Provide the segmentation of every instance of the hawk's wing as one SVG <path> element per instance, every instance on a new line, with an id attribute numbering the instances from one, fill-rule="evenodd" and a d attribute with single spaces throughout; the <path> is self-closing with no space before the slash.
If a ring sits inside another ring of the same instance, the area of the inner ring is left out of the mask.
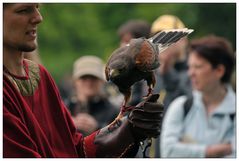
<path id="1" fill-rule="evenodd" d="M 176 29 L 168 30 L 164 30 L 158 33 L 152 37 L 147 40 L 149 41 L 144 41 L 141 48 L 141 50 L 138 55 L 137 53 L 135 60 L 137 62 L 135 63 L 137 68 L 142 71 L 149 71 L 154 69 L 158 67 L 159 65 L 158 58 L 157 58 L 159 53 L 163 52 L 165 50 L 171 45 L 175 43 L 181 39 L 182 38 L 190 34 L 190 33 L 194 31 L 191 29 L 184 28 L 182 29 Z M 155 48 L 158 48 L 158 51 L 155 50 Z"/>

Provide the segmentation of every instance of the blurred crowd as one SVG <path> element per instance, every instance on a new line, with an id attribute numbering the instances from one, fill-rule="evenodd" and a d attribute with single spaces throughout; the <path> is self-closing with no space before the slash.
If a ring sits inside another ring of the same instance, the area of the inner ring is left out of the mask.
<path id="1" fill-rule="evenodd" d="M 159 93 L 160 97 L 159 101 L 163 103 L 165 108 L 164 113 L 164 118 L 160 137 L 154 139 L 151 147 L 147 153 L 150 157 L 157 158 L 161 157 L 166 158 L 199 158 L 236 157 L 236 103 L 235 51 L 233 51 L 231 44 L 227 39 L 216 35 L 206 35 L 202 37 L 192 40 L 188 38 L 184 38 L 159 55 L 160 67 L 155 71 L 156 75 L 156 86 L 152 93 Z M 112 83 L 106 81 L 104 74 L 104 62 L 98 56 L 89 55 L 78 58 L 72 66 L 72 75 L 68 75 L 67 80 L 62 82 L 59 86 L 63 99 L 71 114 L 76 127 L 80 131 L 86 136 L 94 131 L 103 127 L 112 122 L 119 112 L 119 108 L 123 102 L 123 97 Z M 152 23 L 138 19 L 132 19 L 122 24 L 118 29 L 116 33 L 120 40 L 119 47 L 128 44 L 131 39 L 143 37 L 147 38 L 163 30 L 174 29 L 189 28 L 176 15 L 161 15 Z M 140 81 L 135 84 L 132 89 L 133 93 L 131 98 L 130 105 L 137 105 L 147 93 L 146 81 Z M 40 62 L 40 58 L 29 58 Z M 142 157 L 140 150 L 137 157 Z"/>

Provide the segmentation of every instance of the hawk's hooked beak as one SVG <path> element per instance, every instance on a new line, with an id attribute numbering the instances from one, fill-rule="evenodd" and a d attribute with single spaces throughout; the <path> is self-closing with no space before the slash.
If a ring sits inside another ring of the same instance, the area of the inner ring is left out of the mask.
<path id="1" fill-rule="evenodd" d="M 111 69 L 109 73 L 109 77 L 112 78 L 113 78 L 119 75 L 120 74 L 119 70 L 115 69 Z"/>

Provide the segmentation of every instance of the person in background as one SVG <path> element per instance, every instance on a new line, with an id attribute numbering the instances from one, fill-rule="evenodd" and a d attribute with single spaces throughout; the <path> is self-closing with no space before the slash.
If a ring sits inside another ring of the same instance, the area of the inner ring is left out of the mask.
<path id="1" fill-rule="evenodd" d="M 151 26 L 147 21 L 139 19 L 133 19 L 129 20 L 124 23 L 118 28 L 117 33 L 120 39 L 120 46 L 123 46 L 129 43 L 131 39 L 143 37 L 145 38 L 149 38 Z M 129 103 L 131 105 L 136 105 L 141 101 L 143 96 L 147 95 L 147 93 L 146 84 L 144 80 L 134 84 L 132 87 L 132 94 L 131 99 Z"/>
<path id="2" fill-rule="evenodd" d="M 129 20 L 124 23 L 118 28 L 117 33 L 120 39 L 120 46 L 123 46 L 129 43 L 131 39 L 136 38 L 144 37 L 149 39 L 151 26 L 147 21 L 143 20 L 137 19 L 132 19 L 130 20 Z"/>
<path id="3" fill-rule="evenodd" d="M 69 109 L 74 121 L 76 128 L 81 131 L 81 134 L 88 135 L 94 131 L 107 125 L 114 120 L 119 112 L 119 110 L 110 103 L 104 92 L 104 86 L 105 82 L 104 73 L 104 66 L 103 61 L 99 58 L 95 56 L 89 56 L 83 56 L 78 59 L 74 62 L 73 69 L 73 78 L 75 93 L 70 99 L 69 103 L 67 105 L 68 109 Z"/>
<path id="4" fill-rule="evenodd" d="M 129 117 L 122 118 L 117 125 L 107 126 L 94 132 L 87 137 L 83 137 L 81 133 L 76 130 L 70 114 L 67 109 L 62 100 L 58 89 L 54 81 L 49 73 L 42 65 L 30 60 L 24 59 L 24 52 L 31 52 L 37 49 L 37 31 L 38 25 L 43 21 L 39 8 L 39 3 L 3 3 L 3 158 L 66 158 L 89 157 L 134 157 L 138 150 L 139 142 L 151 137 L 158 137 L 162 119 L 163 105 L 156 103 L 158 95 L 152 95 L 146 103 L 143 103 L 136 107 L 129 113 Z"/>
<path id="5" fill-rule="evenodd" d="M 165 114 L 169 105 L 173 100 L 179 96 L 184 95 L 191 95 L 191 89 L 190 80 L 187 74 L 187 68 L 188 70 L 187 64 L 188 40 L 187 38 L 183 38 L 171 46 L 165 51 L 159 55 L 160 67 L 156 71 L 156 85 L 154 89 L 154 93 L 160 93 L 160 101 L 164 104 L 165 110 Z M 151 35 L 154 35 L 159 32 L 163 30 L 174 29 L 178 29 L 185 28 L 184 24 L 177 16 L 173 15 L 169 15 L 165 14 L 167 15 L 162 15 L 157 18 L 152 24 L 151 29 Z M 157 158 L 160 157 L 160 136 L 155 140 L 153 140 L 154 146 L 150 150 L 150 155 Z"/>
<path id="6" fill-rule="evenodd" d="M 162 101 L 167 111 L 168 105 L 177 97 L 181 95 L 190 95 L 191 91 L 190 81 L 187 75 L 187 58 L 188 40 L 187 38 L 183 38 L 173 45 L 168 49 L 159 55 L 160 63 L 160 67 L 158 68 L 156 80 L 157 81 L 155 89 L 155 93 L 160 93 L 162 97 Z M 151 30 L 151 34 L 153 35 L 163 30 L 172 29 L 178 29 L 185 28 L 184 24 L 177 16 L 173 15 L 162 15 L 155 20 L 152 24 Z"/>
<path id="7" fill-rule="evenodd" d="M 185 102 L 190 99 L 185 96 L 178 97 L 170 105 L 163 121 L 161 137 L 161 156 L 177 158 L 181 157 L 186 158 L 207 158 L 211 157 L 215 158 L 220 157 L 236 157 L 236 123 L 235 115 L 236 111 L 236 96 L 230 84 L 230 80 L 235 62 L 231 45 L 225 38 L 210 35 L 199 39 L 196 39 L 191 42 L 188 63 L 189 68 L 188 72 L 193 88 L 193 95 L 191 99 L 191 104 L 186 113 Z"/>

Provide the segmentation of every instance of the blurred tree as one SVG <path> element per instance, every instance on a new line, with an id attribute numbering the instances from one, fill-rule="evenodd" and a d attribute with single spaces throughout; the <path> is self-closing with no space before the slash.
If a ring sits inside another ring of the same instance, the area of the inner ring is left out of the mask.
<path id="1" fill-rule="evenodd" d="M 41 10 L 44 20 L 39 28 L 39 52 L 43 63 L 48 69 L 56 80 L 58 82 L 65 72 L 71 72 L 72 64 L 77 57 L 89 54 L 98 56 L 106 60 L 114 49 L 118 46 L 119 40 L 116 33 L 119 26 L 126 21 L 130 19 L 144 19 L 150 23 L 151 23 L 159 16 L 163 14 L 174 14 L 184 21 L 188 28 L 192 28 L 196 31 L 188 38 L 194 38 L 206 35 L 207 34 L 214 34 L 228 38 L 232 42 L 235 50 L 236 42 L 236 3 L 47 3 L 42 5 Z"/>

